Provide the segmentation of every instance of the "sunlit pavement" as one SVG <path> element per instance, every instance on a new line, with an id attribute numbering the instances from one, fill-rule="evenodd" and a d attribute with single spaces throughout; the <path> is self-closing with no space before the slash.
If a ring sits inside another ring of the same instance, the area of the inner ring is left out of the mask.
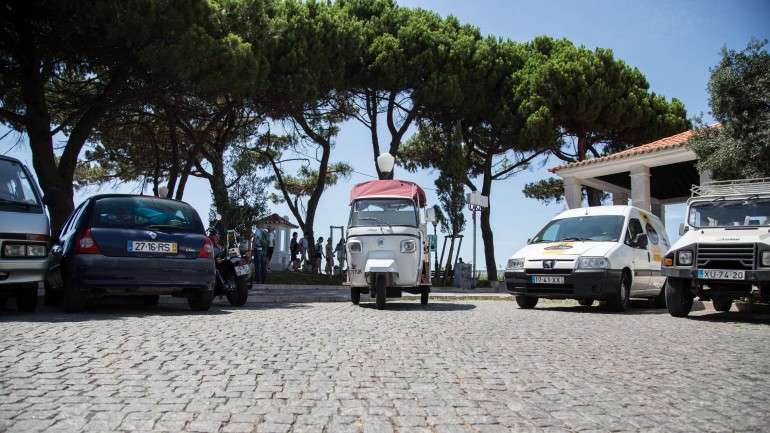
<path id="1" fill-rule="evenodd" d="M 636 431 L 643 432 L 770 431 L 770 321 L 766 317 L 699 310 L 689 319 L 673 319 L 665 311 L 642 304 L 625 314 L 613 314 L 594 308 L 548 304 L 531 311 L 519 310 L 512 301 L 435 302 L 424 308 L 414 301 L 389 303 L 385 311 L 343 303 L 280 304 L 254 303 L 237 310 L 220 301 L 207 315 L 190 312 L 184 303 L 164 298 L 158 308 L 116 305 L 89 308 L 84 314 L 66 315 L 50 307 L 30 316 L 7 310 L 0 312 L 0 431 L 47 431 L 344 432 L 581 432 Z"/>

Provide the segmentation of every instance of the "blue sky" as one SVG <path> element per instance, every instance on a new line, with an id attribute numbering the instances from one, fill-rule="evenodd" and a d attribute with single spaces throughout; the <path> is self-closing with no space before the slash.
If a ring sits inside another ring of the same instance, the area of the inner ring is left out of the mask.
<path id="1" fill-rule="evenodd" d="M 683 100 L 690 117 L 702 113 L 709 121 L 706 86 L 710 69 L 718 61 L 720 47 L 743 48 L 752 37 L 770 39 L 770 4 L 767 0 L 737 1 L 580 1 L 448 0 L 401 0 L 399 4 L 432 9 L 442 15 L 456 15 L 461 21 L 477 25 L 483 33 L 525 42 L 539 35 L 564 37 L 584 46 L 612 48 L 616 57 L 638 68 L 646 75 L 654 92 Z M 524 184 L 550 176 L 546 169 L 557 162 L 553 160 L 540 163 L 534 168 L 509 180 L 494 183 L 491 197 L 496 259 L 499 266 L 550 218 L 564 209 L 564 204 L 545 205 L 524 197 L 521 192 Z M 353 121 L 342 126 L 331 159 L 347 161 L 359 172 L 374 174 L 368 130 Z M 329 225 L 346 225 L 348 209 L 347 199 L 350 186 L 370 178 L 355 173 L 351 178 L 326 191 L 321 201 L 315 226 L 317 236 L 328 236 Z M 206 219 L 211 202 L 208 183 L 195 178 L 188 185 L 185 198 Z M 25 142 L 13 147 L 17 137 L 8 136 L 0 144 L 0 151 L 19 158 L 31 166 L 31 153 Z M 428 171 L 412 174 L 399 170 L 396 175 L 432 188 L 435 173 Z M 683 215 L 683 206 L 667 207 L 667 224 L 672 237 Z M 471 227 L 469 223 L 461 255 L 467 263 L 471 260 Z M 90 189 L 77 192 L 76 203 L 97 191 Z M 136 185 L 118 186 L 117 191 L 136 192 Z M 274 211 L 282 215 L 291 215 L 285 207 L 272 205 Z M 480 237 L 477 261 L 484 263 Z M 432 189 L 427 189 L 429 202 L 436 202 Z M 6 130 L 0 126 L 0 136 Z"/>

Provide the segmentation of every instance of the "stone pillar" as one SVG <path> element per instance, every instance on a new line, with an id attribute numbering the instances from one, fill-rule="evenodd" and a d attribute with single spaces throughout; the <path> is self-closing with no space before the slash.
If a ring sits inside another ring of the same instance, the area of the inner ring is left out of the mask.
<path id="1" fill-rule="evenodd" d="M 613 205 L 621 205 L 625 206 L 628 205 L 628 201 L 629 197 L 628 194 L 622 193 L 613 193 L 612 196 L 613 201 Z"/>
<path id="2" fill-rule="evenodd" d="M 654 215 L 658 216 L 661 221 L 664 225 L 665 227 L 665 206 L 663 203 L 657 202 L 659 203 L 653 203 L 651 207 L 651 210 Z"/>
<path id="3" fill-rule="evenodd" d="M 651 200 L 650 177 L 649 167 L 643 166 L 636 166 L 630 170 L 631 184 L 631 198 L 633 206 L 646 210 L 651 210 Z"/>
<path id="4" fill-rule="evenodd" d="M 573 177 L 565 177 L 563 181 L 565 199 L 568 209 L 572 209 L 581 207 L 582 201 L 582 186 L 578 179 Z"/>

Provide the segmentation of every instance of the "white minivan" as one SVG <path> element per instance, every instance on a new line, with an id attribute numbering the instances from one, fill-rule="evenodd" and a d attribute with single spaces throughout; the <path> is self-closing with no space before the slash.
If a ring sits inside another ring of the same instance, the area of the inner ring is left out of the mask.
<path id="1" fill-rule="evenodd" d="M 606 301 L 609 307 L 616 311 L 623 311 L 628 307 L 629 298 L 653 298 L 659 306 L 665 306 L 663 291 L 665 280 L 661 273 L 661 262 L 670 245 L 664 226 L 658 217 L 647 211 L 631 206 L 600 206 L 567 210 L 554 218 L 508 260 L 505 274 L 508 291 L 512 293 L 520 307 L 526 309 L 534 308 L 539 298 L 558 299 L 576 299 L 581 305 L 590 306 L 596 301 Z"/>

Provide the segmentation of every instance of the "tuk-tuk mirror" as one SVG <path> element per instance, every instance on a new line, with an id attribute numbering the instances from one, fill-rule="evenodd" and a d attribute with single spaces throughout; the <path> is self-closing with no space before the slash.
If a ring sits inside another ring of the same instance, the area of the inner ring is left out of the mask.
<path id="1" fill-rule="evenodd" d="M 680 236 L 684 235 L 689 229 L 689 227 L 683 223 L 680 223 L 678 232 Z"/>
<path id="2" fill-rule="evenodd" d="M 436 224 L 437 220 L 435 210 L 435 209 L 436 208 L 430 207 L 425 210 L 426 223 L 427 222 L 432 224 Z"/>

